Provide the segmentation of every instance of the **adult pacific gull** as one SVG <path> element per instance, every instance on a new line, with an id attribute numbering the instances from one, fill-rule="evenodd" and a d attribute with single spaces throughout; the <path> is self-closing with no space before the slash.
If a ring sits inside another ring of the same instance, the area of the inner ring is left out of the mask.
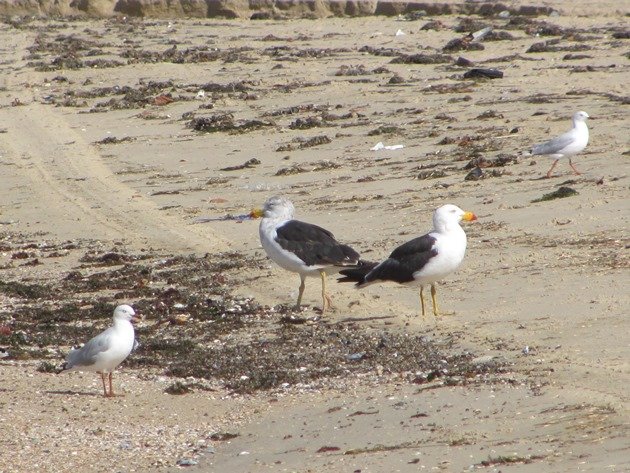
<path id="1" fill-rule="evenodd" d="M 130 305 L 120 305 L 114 310 L 113 319 L 113 325 L 87 342 L 83 347 L 71 351 L 68 355 L 62 369 L 67 370 L 92 371 L 100 373 L 105 397 L 113 397 L 112 377 L 114 369 L 126 359 L 134 348 L 135 340 L 135 332 L 132 323 L 140 318 Z M 107 390 L 106 381 L 109 377 L 109 391 Z"/>
<path id="2" fill-rule="evenodd" d="M 585 120 L 590 117 L 585 111 L 577 111 L 572 118 L 573 126 L 571 130 L 547 142 L 534 146 L 530 152 L 534 155 L 547 155 L 554 159 L 553 163 L 546 176 L 549 178 L 558 161 L 563 158 L 568 158 L 569 164 L 575 173 L 580 176 L 580 172 L 576 169 L 570 158 L 584 150 L 588 143 L 589 137 L 589 131 Z"/>
<path id="3" fill-rule="evenodd" d="M 300 307 L 305 286 L 306 277 L 320 277 L 322 285 L 322 313 L 332 306 L 332 301 L 326 290 L 326 275 L 337 273 L 345 267 L 358 265 L 359 254 L 349 246 L 339 243 L 331 232 L 321 227 L 294 219 L 294 207 L 291 201 L 283 197 L 273 196 L 266 201 L 263 208 L 254 210 L 249 215 L 254 218 L 262 217 L 259 228 L 261 243 L 268 257 L 282 268 L 299 274 L 301 279 L 296 307 Z"/>
<path id="4" fill-rule="evenodd" d="M 412 286 L 420 286 L 420 299 L 422 316 L 426 316 L 423 292 L 424 286 L 430 284 L 434 315 L 438 317 L 439 313 L 436 297 L 436 283 L 457 269 L 462 262 L 466 251 L 467 237 L 460 225 L 460 220 L 473 221 L 477 219 L 474 213 L 465 211 L 454 205 L 448 204 L 440 207 L 433 212 L 433 230 L 425 235 L 413 239 L 397 247 L 388 258 L 380 263 L 363 262 L 356 268 L 341 270 L 343 278 L 339 278 L 339 282 L 357 282 L 356 287 L 363 287 L 381 281 L 392 281 L 400 284 Z"/>

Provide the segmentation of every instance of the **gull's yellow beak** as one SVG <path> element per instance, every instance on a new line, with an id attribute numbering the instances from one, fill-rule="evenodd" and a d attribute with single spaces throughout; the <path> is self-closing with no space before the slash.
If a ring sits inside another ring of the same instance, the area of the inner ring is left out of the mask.
<path id="1" fill-rule="evenodd" d="M 462 220 L 469 221 L 473 221 L 477 220 L 477 216 L 474 213 L 470 212 L 465 212 L 463 216 L 462 215 Z"/>
<path id="2" fill-rule="evenodd" d="M 264 210 L 260 208 L 256 209 L 254 209 L 249 213 L 249 217 L 254 219 L 257 218 L 261 218 L 264 214 Z"/>

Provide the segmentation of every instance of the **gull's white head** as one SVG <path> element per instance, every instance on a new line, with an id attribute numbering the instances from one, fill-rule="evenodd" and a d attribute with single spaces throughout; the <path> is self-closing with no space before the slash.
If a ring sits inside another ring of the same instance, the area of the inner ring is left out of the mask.
<path id="1" fill-rule="evenodd" d="M 115 308 L 113 317 L 115 321 L 126 321 L 131 322 L 135 321 L 140 317 L 136 315 L 134 310 L 131 306 L 124 304 L 125 305 L 120 305 Z"/>
<path id="2" fill-rule="evenodd" d="M 474 213 L 465 211 L 458 207 L 452 204 L 447 204 L 436 209 L 433 215 L 433 220 L 434 228 L 439 231 L 445 229 L 454 224 L 459 224 L 459 222 L 463 220 L 468 221 L 473 221 L 478 219 Z"/>
<path id="3" fill-rule="evenodd" d="M 264 218 L 283 219 L 289 220 L 293 219 L 294 211 L 294 207 L 291 201 L 281 196 L 271 196 L 265 203 L 261 213 Z"/>
<path id="4" fill-rule="evenodd" d="M 584 111 L 577 111 L 573 116 L 573 121 L 576 122 L 582 122 L 586 121 L 586 119 L 590 118 L 588 114 Z"/>

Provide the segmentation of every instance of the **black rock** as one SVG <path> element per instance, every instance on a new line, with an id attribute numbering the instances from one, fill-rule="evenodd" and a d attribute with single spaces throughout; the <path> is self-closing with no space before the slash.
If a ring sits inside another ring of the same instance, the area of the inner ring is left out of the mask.
<path id="1" fill-rule="evenodd" d="M 478 180 L 483 178 L 484 177 L 484 173 L 482 169 L 478 167 L 476 167 L 470 171 L 465 177 L 464 179 L 468 181 L 473 180 Z"/>
<path id="2" fill-rule="evenodd" d="M 470 78 L 483 78 L 494 79 L 503 78 L 503 72 L 497 69 L 491 69 L 473 68 L 465 73 L 463 77 L 467 79 Z"/>

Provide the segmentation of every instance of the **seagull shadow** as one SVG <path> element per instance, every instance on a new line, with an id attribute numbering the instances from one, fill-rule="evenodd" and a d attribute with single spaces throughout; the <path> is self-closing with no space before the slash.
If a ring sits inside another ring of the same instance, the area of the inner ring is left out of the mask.
<path id="1" fill-rule="evenodd" d="M 391 315 L 387 316 L 386 314 L 382 316 L 360 317 L 348 317 L 344 319 L 339 320 L 333 323 L 333 325 L 352 322 L 363 322 L 380 320 L 393 319 L 397 317 Z"/>
<path id="2" fill-rule="evenodd" d="M 93 392 L 83 392 L 68 390 L 49 390 L 44 392 L 47 394 L 64 395 L 76 395 L 94 397 L 104 397 L 102 394 Z"/>

